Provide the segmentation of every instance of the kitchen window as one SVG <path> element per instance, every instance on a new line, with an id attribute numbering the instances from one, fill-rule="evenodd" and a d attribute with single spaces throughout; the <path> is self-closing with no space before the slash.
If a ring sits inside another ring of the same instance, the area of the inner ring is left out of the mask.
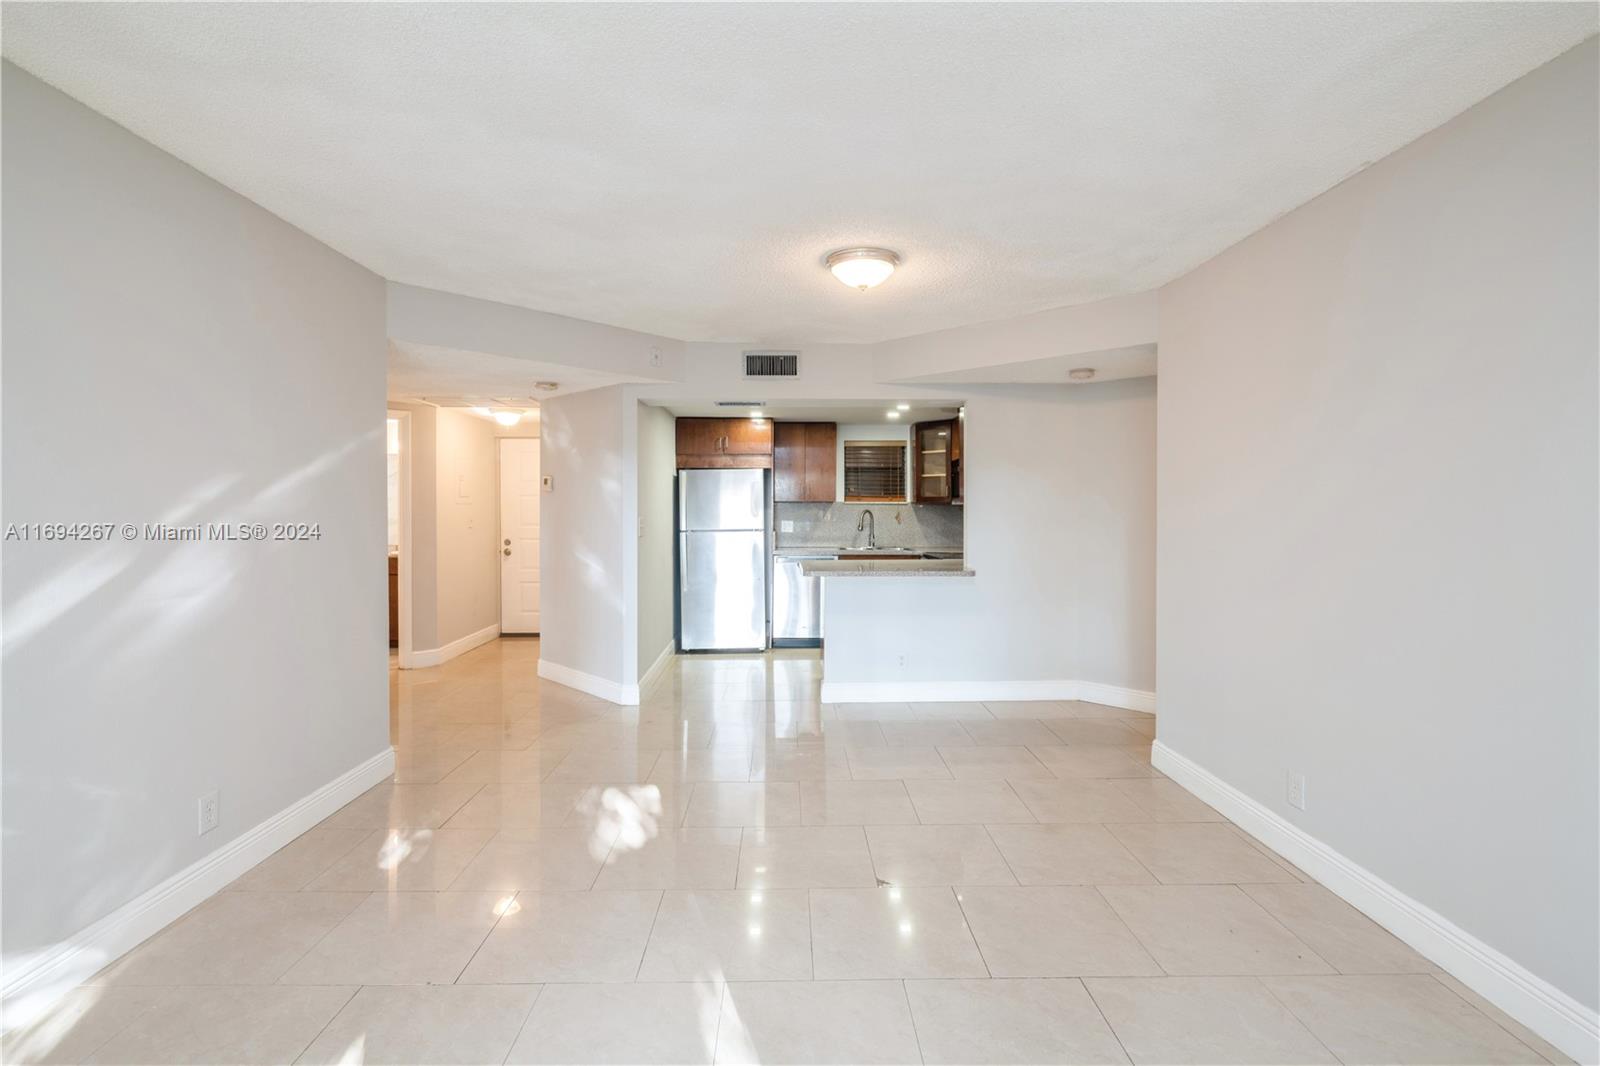
<path id="1" fill-rule="evenodd" d="M 906 484 L 906 465 L 907 443 L 903 441 L 848 441 L 844 442 L 844 498 L 846 502 L 903 502 L 907 501 Z"/>

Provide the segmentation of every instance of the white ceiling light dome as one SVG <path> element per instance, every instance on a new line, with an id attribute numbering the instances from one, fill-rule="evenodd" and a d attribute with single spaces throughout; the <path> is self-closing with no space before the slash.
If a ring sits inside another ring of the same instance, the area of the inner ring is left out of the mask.
<path id="1" fill-rule="evenodd" d="M 827 256 L 826 265 L 839 281 L 863 292 L 880 284 L 889 278 L 901 261 L 897 254 L 886 249 L 870 247 L 854 247 L 835 251 Z"/>

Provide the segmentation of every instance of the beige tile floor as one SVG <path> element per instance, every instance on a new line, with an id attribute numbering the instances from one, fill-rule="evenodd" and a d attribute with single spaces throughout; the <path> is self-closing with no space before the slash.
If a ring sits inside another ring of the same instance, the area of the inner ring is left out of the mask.
<path id="1" fill-rule="evenodd" d="M 1148 760 L 1153 718 L 1084 702 L 821 705 L 816 654 L 680 658 L 637 708 L 618 707 L 536 678 L 537 640 L 501 640 L 435 669 L 393 673 L 391 716 L 398 772 L 78 989 L 49 1018 L 5 1037 L 5 1061 L 125 1063 L 713 1063 L 1534 1063 L 1565 1059 L 1153 769 Z"/>

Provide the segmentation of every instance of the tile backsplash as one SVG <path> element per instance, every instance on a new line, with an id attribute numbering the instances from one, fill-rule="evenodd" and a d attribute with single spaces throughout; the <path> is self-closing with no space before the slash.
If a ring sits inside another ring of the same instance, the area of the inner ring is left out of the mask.
<path id="1" fill-rule="evenodd" d="M 867 533 L 856 529 L 861 511 L 872 510 L 876 526 L 876 542 L 879 547 L 963 547 L 963 510 L 962 506 L 938 505 L 837 503 L 778 503 L 774 505 L 777 548 L 818 547 L 865 547 Z M 793 522 L 792 531 L 785 531 L 784 522 Z"/>

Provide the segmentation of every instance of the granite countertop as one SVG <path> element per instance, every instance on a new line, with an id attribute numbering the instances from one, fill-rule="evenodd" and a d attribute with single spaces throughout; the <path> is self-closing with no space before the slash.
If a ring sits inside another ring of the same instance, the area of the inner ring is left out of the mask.
<path id="1" fill-rule="evenodd" d="M 903 557 L 929 553 L 962 553 L 962 545 L 945 546 L 935 545 L 912 545 L 870 548 L 830 545 L 784 545 L 773 548 L 775 555 L 789 555 L 882 554 L 887 557 Z"/>
<path id="2" fill-rule="evenodd" d="M 807 576 L 830 577 L 901 577 L 908 576 L 973 577 L 975 572 L 967 568 L 964 559 L 929 559 L 884 557 L 879 559 L 843 560 L 810 560 L 800 562 L 801 573 Z"/>

